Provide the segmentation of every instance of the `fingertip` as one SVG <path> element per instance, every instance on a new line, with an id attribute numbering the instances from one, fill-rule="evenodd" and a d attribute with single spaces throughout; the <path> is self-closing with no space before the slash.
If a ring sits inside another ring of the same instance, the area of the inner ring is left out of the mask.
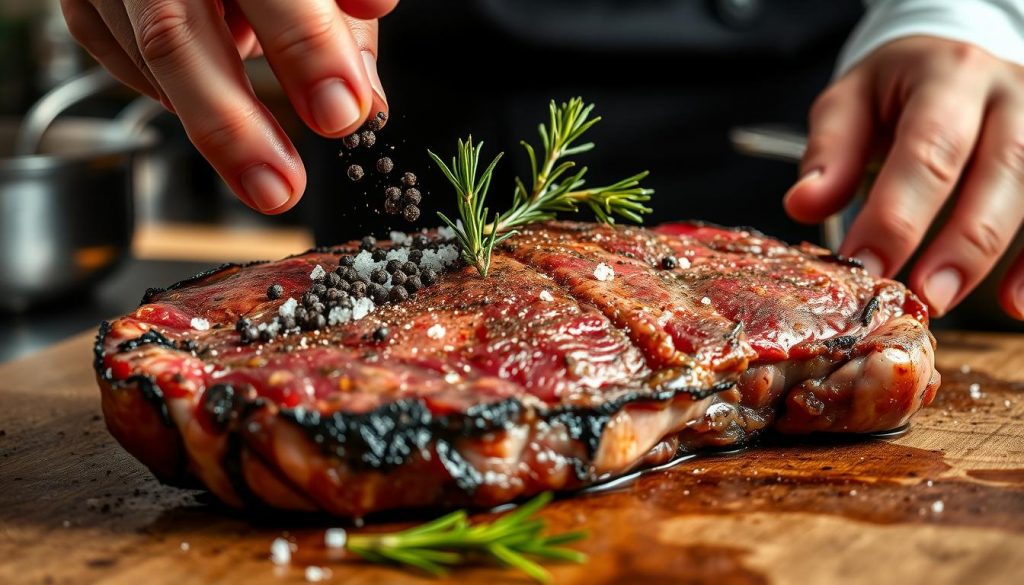
<path id="1" fill-rule="evenodd" d="M 1024 320 L 1024 281 L 1018 276 L 1012 273 L 1004 280 L 999 292 L 999 302 L 1004 311 L 1011 317 L 1018 320 Z"/>
<path id="2" fill-rule="evenodd" d="M 338 3 L 343 12 L 357 19 L 369 20 L 383 17 L 392 12 L 398 3 L 398 0 L 338 0 Z"/>
<path id="3" fill-rule="evenodd" d="M 816 223 L 822 219 L 817 212 L 813 201 L 817 184 L 823 174 L 820 168 L 815 168 L 803 175 L 786 193 L 783 198 L 784 209 L 791 218 L 801 223 L 810 224 Z"/>

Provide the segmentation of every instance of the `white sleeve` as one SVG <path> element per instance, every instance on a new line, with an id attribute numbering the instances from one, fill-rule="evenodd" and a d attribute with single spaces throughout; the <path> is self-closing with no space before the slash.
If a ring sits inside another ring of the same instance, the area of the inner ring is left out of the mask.
<path id="1" fill-rule="evenodd" d="M 867 13 L 856 28 L 840 54 L 836 71 L 838 77 L 881 45 L 899 38 L 918 35 L 933 36 L 973 44 L 1002 59 L 1024 65 L 1024 0 L 866 0 L 868 7 Z"/>

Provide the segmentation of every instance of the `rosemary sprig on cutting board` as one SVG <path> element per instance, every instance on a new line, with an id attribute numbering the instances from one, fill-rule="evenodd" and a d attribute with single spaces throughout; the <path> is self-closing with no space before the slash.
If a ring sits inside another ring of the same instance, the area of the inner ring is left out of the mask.
<path id="1" fill-rule="evenodd" d="M 370 562 L 393 564 L 417 568 L 436 576 L 445 575 L 450 568 L 481 558 L 489 558 L 521 571 L 539 582 L 548 583 L 552 575 L 536 561 L 541 560 L 556 560 L 583 563 L 587 556 L 563 545 L 585 538 L 584 532 L 572 532 L 545 536 L 546 522 L 533 515 L 551 500 L 551 493 L 544 493 L 493 522 L 470 524 L 466 511 L 460 510 L 419 526 L 399 532 L 380 534 L 358 534 L 348 536 L 346 549 Z"/>

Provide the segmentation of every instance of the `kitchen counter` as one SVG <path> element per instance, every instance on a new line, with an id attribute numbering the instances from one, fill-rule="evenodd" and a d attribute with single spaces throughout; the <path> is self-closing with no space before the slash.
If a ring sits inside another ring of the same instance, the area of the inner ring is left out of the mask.
<path id="1" fill-rule="evenodd" d="M 1024 582 L 1024 335 L 940 332 L 938 358 L 944 381 L 937 400 L 915 418 L 908 433 L 890 438 L 819 437 L 812 440 L 769 439 L 746 452 L 687 461 L 667 471 L 646 475 L 613 490 L 559 499 L 542 513 L 555 530 L 584 529 L 591 535 L 577 546 L 591 556 L 587 565 L 549 564 L 557 584 L 687 583 L 991 584 Z M 325 550 L 323 531 L 344 521 L 299 514 L 243 513 L 226 509 L 201 492 L 161 485 L 115 443 L 104 428 L 91 363 L 92 330 L 0 368 L 0 583 L 304 583 L 306 566 L 327 567 L 333 583 L 529 583 L 523 576 L 491 565 L 457 570 L 449 579 L 435 580 L 391 568 L 366 565 Z M 283 535 L 298 544 L 291 565 L 278 567 L 269 562 L 270 543 Z"/>

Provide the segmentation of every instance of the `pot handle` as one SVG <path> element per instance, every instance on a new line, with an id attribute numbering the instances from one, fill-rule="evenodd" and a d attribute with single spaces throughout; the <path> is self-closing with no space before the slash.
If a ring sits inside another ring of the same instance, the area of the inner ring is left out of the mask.
<path id="1" fill-rule="evenodd" d="M 146 96 L 140 96 L 131 102 L 117 115 L 116 119 L 117 123 L 123 127 L 125 131 L 131 135 L 137 135 L 143 132 L 150 122 L 158 116 L 166 111 L 162 104 Z"/>
<path id="2" fill-rule="evenodd" d="M 46 131 L 56 118 L 69 107 L 82 100 L 114 86 L 117 82 L 105 69 L 96 68 L 65 81 L 47 93 L 35 103 L 26 115 L 15 141 L 15 156 L 26 156 L 35 154 Z"/>

